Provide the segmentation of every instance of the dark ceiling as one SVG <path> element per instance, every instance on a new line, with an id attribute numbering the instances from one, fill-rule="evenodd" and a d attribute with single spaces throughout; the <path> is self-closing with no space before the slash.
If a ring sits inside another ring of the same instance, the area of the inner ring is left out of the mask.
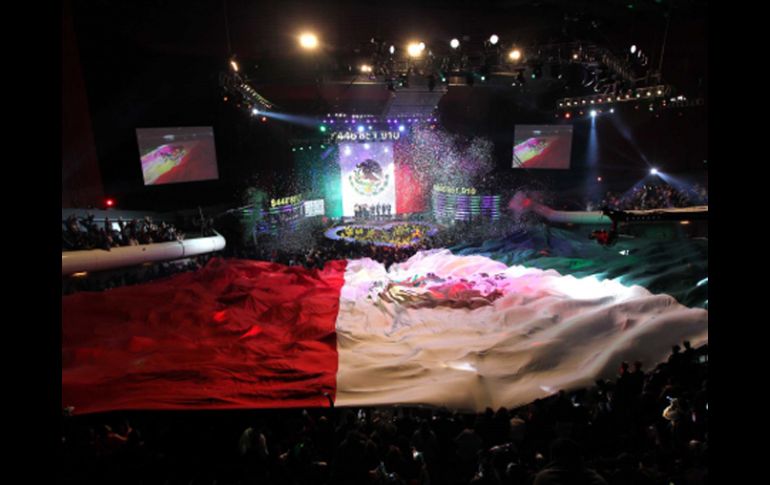
<path id="1" fill-rule="evenodd" d="M 484 2 L 459 1 L 315 2 L 300 1 L 260 2 L 237 0 L 198 1 L 158 0 L 137 3 L 99 0 L 74 1 L 74 17 L 85 74 L 92 92 L 110 88 L 112 96 L 123 82 L 130 84 L 132 90 L 145 89 L 154 93 L 165 74 L 185 73 L 186 82 L 211 76 L 226 68 L 229 57 L 234 54 L 241 62 L 244 72 L 261 86 L 312 83 L 318 76 L 318 70 L 341 69 L 365 59 L 373 37 L 400 47 L 410 40 L 419 39 L 436 48 L 444 47 L 452 37 L 459 37 L 467 46 L 479 45 L 494 32 L 504 42 L 534 46 L 547 43 L 579 41 L 595 43 L 622 55 L 634 43 L 651 56 L 650 64 L 657 67 L 665 41 L 663 79 L 679 90 L 692 95 L 705 84 L 706 48 L 705 35 L 707 6 L 705 2 L 656 0 L 634 1 L 515 0 Z M 316 31 L 322 43 L 321 51 L 311 56 L 298 51 L 296 35 L 304 29 Z M 120 80 L 116 81 L 103 71 L 118 75 Z M 164 64 L 175 72 L 167 73 Z"/>

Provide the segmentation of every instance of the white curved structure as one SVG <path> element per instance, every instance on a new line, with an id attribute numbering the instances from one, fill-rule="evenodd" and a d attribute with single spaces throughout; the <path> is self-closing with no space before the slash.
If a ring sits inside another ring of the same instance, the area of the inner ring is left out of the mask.
<path id="1" fill-rule="evenodd" d="M 152 262 L 173 260 L 223 250 L 226 244 L 225 238 L 218 234 L 216 236 L 196 238 L 188 240 L 112 248 L 108 251 L 102 249 L 62 252 L 62 276 L 80 272 L 99 271 L 142 264 Z"/>
<path id="2" fill-rule="evenodd" d="M 533 211 L 552 222 L 562 223 L 585 224 L 611 224 L 612 220 L 600 211 L 592 211 L 588 212 L 578 211 L 559 211 L 543 205 L 535 204 Z"/>

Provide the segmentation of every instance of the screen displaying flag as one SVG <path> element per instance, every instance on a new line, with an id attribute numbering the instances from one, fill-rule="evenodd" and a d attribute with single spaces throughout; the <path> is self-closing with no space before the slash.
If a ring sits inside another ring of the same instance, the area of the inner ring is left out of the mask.
<path id="1" fill-rule="evenodd" d="M 392 142 L 374 142 L 372 143 L 343 143 L 339 145 L 339 162 L 341 173 L 343 216 L 350 217 L 355 215 L 357 206 L 389 205 L 393 212 L 396 204 L 395 172 L 394 167 Z"/>

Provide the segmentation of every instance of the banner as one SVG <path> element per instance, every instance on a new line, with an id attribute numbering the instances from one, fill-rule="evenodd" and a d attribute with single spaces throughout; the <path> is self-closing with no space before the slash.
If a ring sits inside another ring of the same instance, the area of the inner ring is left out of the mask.
<path id="1" fill-rule="evenodd" d="M 620 361 L 641 360 L 648 369 L 668 358 L 672 344 L 688 340 L 696 347 L 708 341 L 708 311 L 681 305 L 673 297 L 591 276 L 578 278 L 549 270 L 512 266 L 481 256 L 455 256 L 447 250 L 421 251 L 407 261 L 387 268 L 370 258 L 329 262 L 323 270 L 256 261 L 212 259 L 203 269 L 146 284 L 67 296 L 62 299 L 62 407 L 73 406 L 75 414 L 134 409 L 194 409 L 329 406 L 329 397 L 339 406 L 418 404 L 478 411 L 519 406 L 554 393 L 592 385 L 596 379 L 615 377 Z"/>
<path id="2" fill-rule="evenodd" d="M 343 204 L 343 216 L 352 217 L 356 214 L 356 206 L 390 206 L 390 214 L 395 214 L 396 198 L 395 173 L 392 142 L 377 142 L 375 143 L 343 143 L 339 145 L 339 162 L 340 166 Z"/>

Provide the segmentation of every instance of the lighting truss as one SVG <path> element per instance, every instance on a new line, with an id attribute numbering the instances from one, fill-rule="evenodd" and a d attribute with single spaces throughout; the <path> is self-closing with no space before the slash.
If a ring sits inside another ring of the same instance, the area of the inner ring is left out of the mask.
<path id="1" fill-rule="evenodd" d="M 653 86 L 634 88 L 621 93 L 597 94 L 579 97 L 560 98 L 557 102 L 559 109 L 584 108 L 615 103 L 665 100 L 670 94 L 672 90 L 671 86 L 665 85 L 657 85 Z"/>
<path id="2" fill-rule="evenodd" d="M 231 72 L 224 72 L 220 74 L 220 85 L 226 93 L 240 99 L 248 110 L 256 109 L 260 111 L 270 111 L 275 110 L 276 105 L 265 98 L 261 95 L 250 85 L 248 80 L 237 73 Z"/>

